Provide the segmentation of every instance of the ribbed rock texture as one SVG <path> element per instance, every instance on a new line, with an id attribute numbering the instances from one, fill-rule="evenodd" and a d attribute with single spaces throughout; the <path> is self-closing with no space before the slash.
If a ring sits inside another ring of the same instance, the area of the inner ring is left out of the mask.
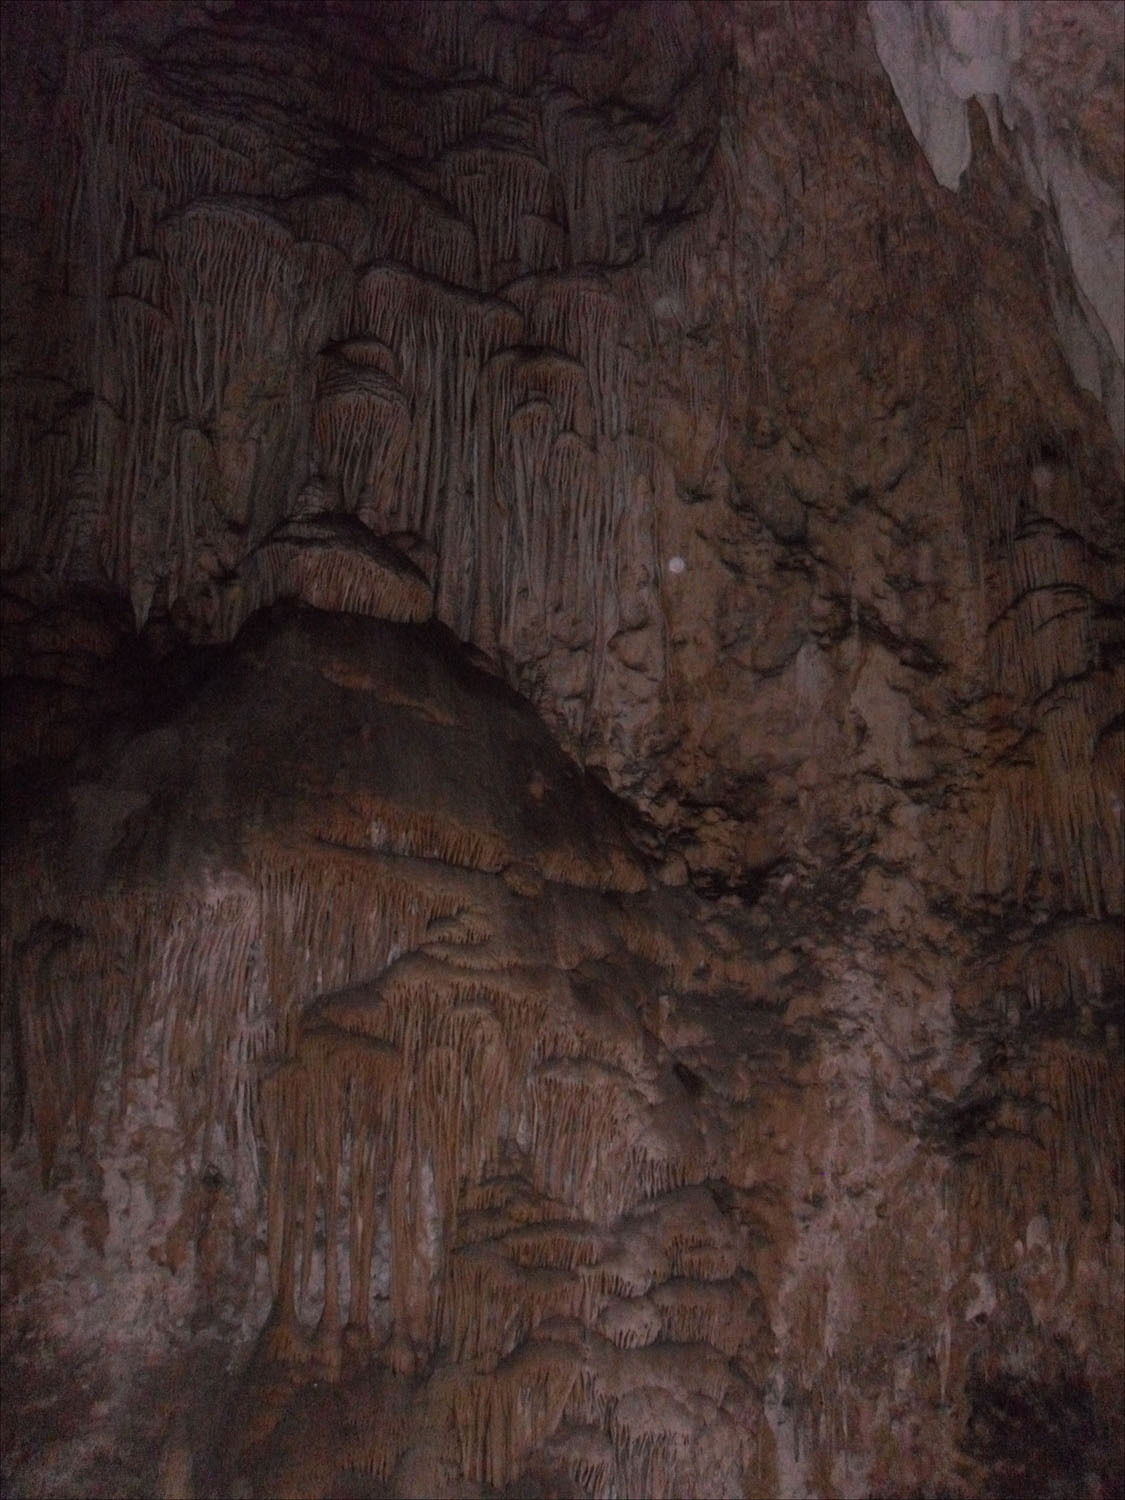
<path id="1" fill-rule="evenodd" d="M 1122 267 L 1125 256 L 1125 223 L 1122 212 L 1120 143 L 1125 127 L 1123 34 L 1125 9 L 1097 0 L 1036 0 L 1033 4 L 994 0 L 936 0 L 921 6 L 906 0 L 875 0 L 868 6 L 878 50 L 909 121 L 940 182 L 956 190 L 972 154 L 967 104 L 974 100 L 985 113 L 994 143 L 1014 155 L 1034 196 L 1049 209 L 1040 226 L 1045 240 L 1061 243 L 1072 273 L 1072 282 L 1054 281 L 1051 289 L 1056 330 L 1079 384 L 1102 399 L 1119 446 L 1125 446 L 1125 314 Z"/>
<path id="2" fill-rule="evenodd" d="M 1111 1496 L 1124 1492 L 1122 605 L 1120 6 L 695 3 L 93 3 L 4 6 L 3 599 L 3 1478 L 11 1496 Z"/>

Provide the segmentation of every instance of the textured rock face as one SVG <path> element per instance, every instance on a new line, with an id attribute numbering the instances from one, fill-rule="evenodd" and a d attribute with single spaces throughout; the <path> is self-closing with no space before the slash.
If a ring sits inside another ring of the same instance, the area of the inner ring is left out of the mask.
<path id="1" fill-rule="evenodd" d="M 1122 1487 L 1122 469 L 1112 427 L 1121 330 L 1108 290 L 1119 222 L 1073 215 L 1075 183 L 1115 184 L 1113 6 L 979 7 L 497 4 L 5 6 L 4 651 L 4 1476 L 13 1494 L 480 1495 L 1118 1494 Z"/>
<path id="2" fill-rule="evenodd" d="M 975 99 L 987 112 L 993 142 L 1000 140 L 1002 122 L 1032 193 L 1051 210 L 1043 229 L 1061 239 L 1075 279 L 1071 295 L 1055 306 L 1056 327 L 1078 382 L 1103 400 L 1119 446 L 1125 447 L 1125 313 L 1121 269 L 1125 254 L 1120 153 L 1123 119 L 1122 50 L 1125 10 L 1116 3 L 1051 4 L 963 3 L 947 0 L 925 6 L 876 2 L 868 6 L 879 53 L 913 130 L 941 183 L 955 190 L 972 157 L 967 103 Z"/>

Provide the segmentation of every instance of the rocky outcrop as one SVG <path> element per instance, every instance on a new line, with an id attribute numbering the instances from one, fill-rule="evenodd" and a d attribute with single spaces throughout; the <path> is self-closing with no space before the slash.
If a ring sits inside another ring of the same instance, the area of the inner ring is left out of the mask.
<path id="1" fill-rule="evenodd" d="M 4 451 L 4 1053 L 5 1484 L 16 1494 L 962 1494 L 1118 1492 L 1122 1463 L 1122 457 L 1112 429 L 1114 311 L 1085 275 L 1113 238 L 1042 198 L 1051 183 L 1112 180 L 1105 125 L 1121 89 L 1099 38 L 1113 7 L 1021 8 L 1011 48 L 960 10 L 840 5 L 357 5 L 6 6 Z M 1059 156 L 1060 90 L 1085 104 L 1074 151 Z M 1084 70 L 1047 79 L 1059 48 Z"/>

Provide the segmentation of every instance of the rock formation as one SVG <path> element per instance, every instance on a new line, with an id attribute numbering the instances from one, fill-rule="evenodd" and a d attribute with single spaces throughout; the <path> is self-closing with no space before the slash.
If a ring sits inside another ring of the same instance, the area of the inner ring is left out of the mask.
<path id="1" fill-rule="evenodd" d="M 4 7 L 3 672 L 3 1480 L 14 1496 L 1112 1496 L 1125 1491 L 1123 989 L 1122 15 L 1120 5 L 698 2 L 47 0 Z"/>

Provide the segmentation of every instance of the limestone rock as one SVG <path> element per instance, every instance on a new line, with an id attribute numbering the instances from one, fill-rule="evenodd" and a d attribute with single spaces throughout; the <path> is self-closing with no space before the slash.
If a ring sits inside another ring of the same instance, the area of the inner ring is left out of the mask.
<path id="1" fill-rule="evenodd" d="M 1122 1480 L 1122 610 L 1120 6 L 1114 3 L 535 3 L 43 2 L 0 7 L 3 36 L 3 956 L 2 1487 L 14 1495 L 839 1495 L 1119 1493 Z"/>

